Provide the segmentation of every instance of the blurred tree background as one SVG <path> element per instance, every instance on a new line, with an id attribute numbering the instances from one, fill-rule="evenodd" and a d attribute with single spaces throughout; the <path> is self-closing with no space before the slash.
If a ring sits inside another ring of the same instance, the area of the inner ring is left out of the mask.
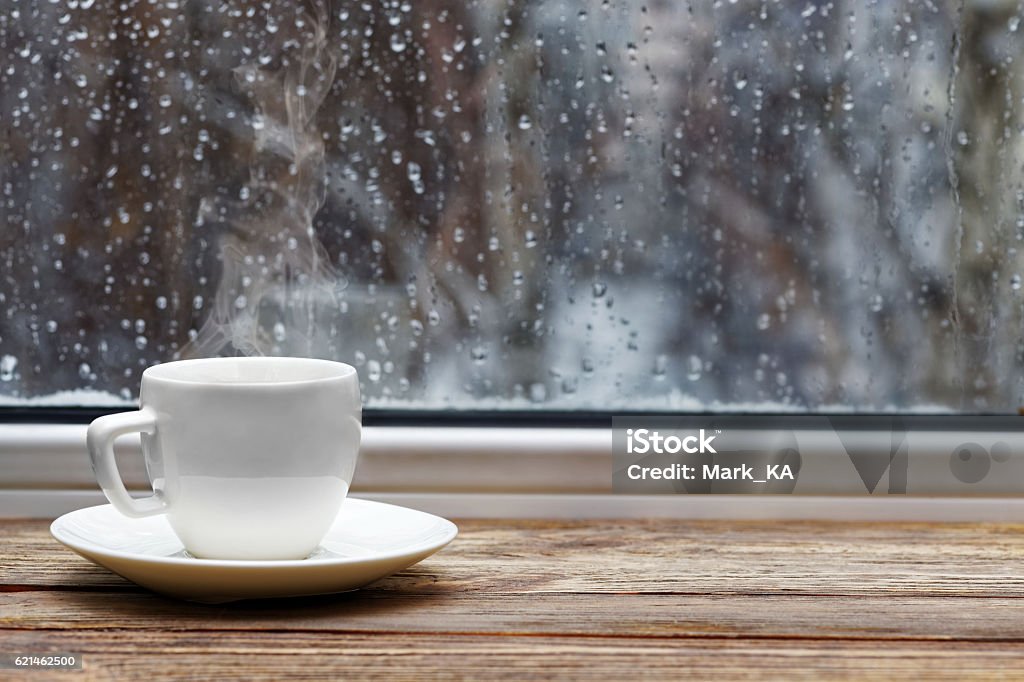
<path id="1" fill-rule="evenodd" d="M 1020 2 L 871 1 L 757 2 L 430 0 L 292 1 L 0 0 L 0 401 L 115 404 L 135 399 L 142 368 L 177 357 L 241 353 L 316 355 L 356 364 L 368 406 L 427 407 L 770 410 L 789 409 L 1011 411 L 1024 401 L 1024 264 L 1018 246 L 1024 236 L 1024 43 Z"/>

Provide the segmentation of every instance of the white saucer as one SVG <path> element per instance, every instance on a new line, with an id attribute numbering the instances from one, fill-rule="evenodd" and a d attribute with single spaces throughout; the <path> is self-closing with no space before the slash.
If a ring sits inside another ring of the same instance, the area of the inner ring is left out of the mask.
<path id="1" fill-rule="evenodd" d="M 353 590 L 409 566 L 437 552 L 457 536 L 457 526 L 445 519 L 415 510 L 377 502 L 347 498 L 320 548 L 307 559 L 274 561 L 207 560 L 188 556 L 163 515 L 137 519 L 124 517 L 109 504 L 73 511 L 53 521 L 50 531 L 57 540 L 85 558 L 153 591 L 188 600 L 215 603 L 245 599 L 315 595 Z"/>

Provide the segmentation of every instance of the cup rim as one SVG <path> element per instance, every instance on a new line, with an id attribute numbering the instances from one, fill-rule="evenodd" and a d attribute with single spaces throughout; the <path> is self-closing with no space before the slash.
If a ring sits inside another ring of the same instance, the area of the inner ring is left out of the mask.
<path id="1" fill-rule="evenodd" d="M 263 387 L 268 388 L 320 383 L 348 379 L 357 375 L 356 369 L 349 364 L 325 359 L 284 356 L 236 356 L 177 360 L 150 366 L 144 370 L 142 376 L 143 380 L 182 385 L 235 387 L 251 389 Z M 190 372 L 209 365 L 280 365 L 285 372 L 289 365 L 293 368 L 300 368 L 307 374 L 311 371 L 318 372 L 313 376 L 303 376 L 299 378 L 272 378 L 257 380 L 224 380 L 213 378 L 189 375 Z"/>

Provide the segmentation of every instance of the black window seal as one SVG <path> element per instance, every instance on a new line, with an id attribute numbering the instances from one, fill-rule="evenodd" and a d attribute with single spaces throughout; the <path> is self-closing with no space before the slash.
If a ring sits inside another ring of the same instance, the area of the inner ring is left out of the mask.
<path id="1" fill-rule="evenodd" d="M 363 412 L 363 424 L 369 426 L 425 427 L 433 426 L 454 427 L 589 428 L 612 428 L 612 417 L 684 417 L 704 428 L 732 428 L 778 430 L 820 429 L 824 426 L 836 429 L 860 430 L 989 431 L 1024 431 L 1024 417 L 1005 413 L 979 413 L 973 414 L 951 413 L 887 413 L 875 412 L 853 413 L 790 412 L 784 413 L 740 412 L 683 412 L 520 409 L 494 410 L 366 408 Z M 125 406 L 97 407 L 60 407 L 0 406 L 0 424 L 87 424 L 99 416 L 133 409 Z"/>

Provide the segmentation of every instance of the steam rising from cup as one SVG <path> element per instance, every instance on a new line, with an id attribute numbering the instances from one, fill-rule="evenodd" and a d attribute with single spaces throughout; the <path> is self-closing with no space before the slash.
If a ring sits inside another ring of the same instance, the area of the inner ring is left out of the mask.
<path id="1" fill-rule="evenodd" d="M 180 357 L 206 357 L 227 354 L 332 357 L 328 316 L 338 311 L 339 293 L 346 284 L 315 235 L 313 221 L 325 198 L 324 173 L 324 145 L 316 123 L 316 112 L 331 88 L 337 63 L 327 46 L 328 11 L 325 2 L 316 2 L 311 11 L 298 15 L 296 23 L 306 34 L 285 43 L 278 67 L 269 70 L 250 63 L 234 69 L 239 86 L 248 93 L 255 105 L 250 178 L 237 199 L 209 198 L 201 203 L 196 224 L 220 223 L 224 228 L 219 247 L 222 270 L 210 314 L 191 341 L 179 352 Z"/>

